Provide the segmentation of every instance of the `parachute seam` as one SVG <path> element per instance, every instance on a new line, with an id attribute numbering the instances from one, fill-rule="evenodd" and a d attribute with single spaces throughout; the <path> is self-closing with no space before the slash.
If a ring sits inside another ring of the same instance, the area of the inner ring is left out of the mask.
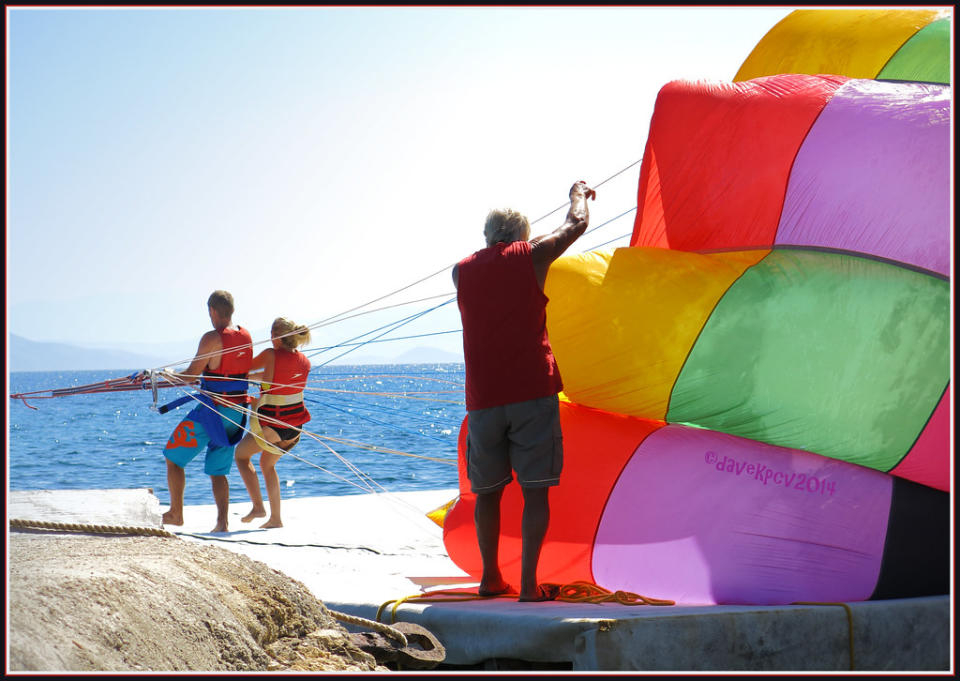
<path id="1" fill-rule="evenodd" d="M 909 455 L 923 434 L 930 422 L 933 418 L 940 404 L 950 387 L 950 381 L 948 380 L 935 405 L 923 425 L 919 430 L 914 440 L 897 462 L 885 471 L 888 473 L 898 467 Z"/>
<path id="2" fill-rule="evenodd" d="M 836 94 L 848 81 L 844 81 L 830 93 L 823 106 L 811 122 L 803 136 L 792 159 L 785 182 L 783 192 L 783 197 L 778 214 L 777 222 L 772 241 L 771 248 L 776 247 L 777 243 L 777 238 L 783 217 L 783 213 L 789 188 L 793 170 L 796 165 L 797 157 L 809 136 L 812 129 Z"/>
<path id="3" fill-rule="evenodd" d="M 722 294 L 717 300 L 697 334 L 674 380 L 668 397 L 666 409 L 664 415 L 664 422 L 670 423 L 667 419 L 676 387 L 686 365 L 706 327 L 719 305 L 727 294 L 733 287 L 751 268 L 755 267 L 766 259 L 773 251 L 772 247 L 765 256 L 752 265 L 748 266 L 733 280 Z M 760 246 L 753 250 L 763 250 Z"/>

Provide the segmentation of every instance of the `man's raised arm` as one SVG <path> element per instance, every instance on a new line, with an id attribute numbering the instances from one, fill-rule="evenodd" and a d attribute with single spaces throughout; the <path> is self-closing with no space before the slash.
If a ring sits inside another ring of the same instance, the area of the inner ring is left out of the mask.
<path id="1" fill-rule="evenodd" d="M 534 238 L 530 241 L 532 248 L 532 256 L 537 279 L 542 289 L 544 285 L 547 272 L 551 263 L 562 255 L 564 251 L 586 231 L 589 223 L 589 212 L 587 204 L 588 199 L 595 199 L 596 192 L 581 181 L 574 184 L 569 191 L 571 203 L 564 223 L 552 233 Z"/>

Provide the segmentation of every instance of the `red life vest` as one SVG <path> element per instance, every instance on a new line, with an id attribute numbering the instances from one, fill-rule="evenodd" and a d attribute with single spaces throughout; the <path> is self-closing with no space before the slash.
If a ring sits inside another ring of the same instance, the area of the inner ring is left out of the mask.
<path id="1" fill-rule="evenodd" d="M 236 404 L 244 404 L 248 401 L 247 394 L 247 376 L 252 363 L 252 339 L 250 333 L 238 325 L 236 329 L 226 328 L 218 331 L 223 349 L 218 370 L 204 369 L 201 384 L 202 389 L 215 393 L 226 401 Z"/>
<path id="2" fill-rule="evenodd" d="M 307 382 L 311 364 L 309 358 L 301 352 L 275 348 L 273 378 L 268 388 L 261 392 L 263 404 L 256 410 L 260 416 L 275 419 L 281 423 L 272 425 L 269 420 L 263 421 L 265 425 L 299 426 L 311 420 L 311 416 L 303 401 L 303 390 Z"/>
<path id="3" fill-rule="evenodd" d="M 469 411 L 545 397 L 562 391 L 562 380 L 548 338 L 545 320 L 548 299 L 538 284 L 531 255 L 532 247 L 524 240 L 507 244 L 501 242 L 472 254 L 458 263 L 458 303 L 462 321 L 466 376 L 466 407 Z"/>

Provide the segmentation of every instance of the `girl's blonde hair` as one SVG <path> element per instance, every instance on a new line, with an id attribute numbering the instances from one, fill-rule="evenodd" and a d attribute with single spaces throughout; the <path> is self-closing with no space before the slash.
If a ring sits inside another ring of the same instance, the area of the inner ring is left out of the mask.
<path id="1" fill-rule="evenodd" d="M 309 329 L 303 325 L 299 326 L 294 322 L 286 318 L 281 317 L 275 319 L 271 328 L 271 336 L 274 338 L 279 338 L 284 348 L 291 351 L 295 350 L 300 346 L 310 343 L 311 335 Z"/>

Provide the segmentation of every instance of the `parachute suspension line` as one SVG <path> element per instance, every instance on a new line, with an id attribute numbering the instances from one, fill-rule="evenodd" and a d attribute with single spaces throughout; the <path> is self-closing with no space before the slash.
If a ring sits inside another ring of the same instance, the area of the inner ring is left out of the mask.
<path id="1" fill-rule="evenodd" d="M 457 262 L 453 262 L 434 272 L 406 285 L 367 302 L 326 318 L 308 327 L 309 329 L 313 329 L 350 318 L 345 316 L 400 293 L 450 270 Z M 637 160 L 608 177 L 592 187 L 595 189 L 605 184 L 641 162 L 642 158 Z M 531 225 L 539 222 L 567 206 L 570 202 L 567 202 L 532 222 Z"/>
<path id="2" fill-rule="evenodd" d="M 311 330 L 359 316 L 399 306 L 447 296 L 451 294 L 442 294 L 404 303 L 396 304 L 350 316 L 350 314 L 400 293 L 450 270 L 457 263 L 452 263 L 440 269 L 413 282 L 381 296 L 307 326 Z M 592 187 L 595 189 L 602 186 L 641 162 L 642 158 L 637 160 Z M 531 225 L 539 222 L 567 206 L 570 202 L 566 202 L 548 213 L 533 221 Z M 190 358 L 170 363 L 154 368 L 159 370 L 185 363 L 201 356 L 197 356 Z M 250 347 L 271 342 L 269 339 L 252 343 Z M 222 353 L 218 351 L 206 355 L 203 357 L 211 357 Z M 609 223 L 609 221 L 590 230 L 590 232 Z M 297 332 L 293 331 L 285 335 L 291 335 Z M 613 241 L 623 237 L 617 237 Z"/>
<path id="3" fill-rule="evenodd" d="M 354 372 L 346 372 L 341 374 L 324 374 L 322 378 L 317 378 L 312 382 L 321 383 L 349 379 L 364 379 L 368 380 L 382 378 L 403 378 L 420 381 L 432 381 L 438 383 L 444 383 L 462 390 L 464 385 L 463 381 L 456 381 L 444 378 L 425 376 L 410 375 L 395 373 L 366 374 Z"/>
<path id="4" fill-rule="evenodd" d="M 391 327 L 390 332 L 421 316 L 451 302 L 455 298 L 451 298 L 443 303 L 423 312 L 418 312 L 393 322 L 388 323 L 344 341 L 318 350 L 312 353 L 309 348 L 304 352 L 310 352 L 309 357 L 313 357 L 322 353 L 342 347 L 355 346 L 348 352 L 350 352 L 369 343 L 380 342 L 385 342 L 393 339 L 378 340 L 383 334 L 374 338 L 356 343 L 353 342 L 378 331 Z M 318 366 L 324 366 L 338 358 L 336 357 Z"/>
<path id="5" fill-rule="evenodd" d="M 331 447 L 320 440 L 320 437 L 299 428 L 295 429 L 312 437 L 329 449 L 343 464 L 362 480 L 369 477 L 340 455 Z M 217 411 L 198 399 L 195 394 L 191 393 L 187 395 L 206 408 L 216 412 L 222 418 L 235 425 L 246 433 L 252 433 L 252 431 L 231 418 L 221 414 Z M 351 481 L 346 479 L 311 462 L 306 462 L 348 484 L 354 485 L 360 489 L 368 491 L 373 491 L 369 485 L 362 487 Z M 245 413 L 249 416 L 255 414 L 252 410 L 238 406 L 234 407 L 240 412 Z M 293 456 L 299 460 L 304 460 L 299 457 Z"/>
<path id="6" fill-rule="evenodd" d="M 352 345 L 359 347 L 376 340 L 372 339 L 355 343 L 353 342 L 391 326 L 390 330 L 398 328 L 401 323 L 406 323 L 415 319 L 425 313 L 419 312 L 404 317 L 397 321 L 393 321 L 337 344 L 320 349 L 305 349 L 304 353 L 311 357 L 321 354 L 328 351 Z M 444 304 L 451 302 L 448 300 Z"/>
<path id="7" fill-rule="evenodd" d="M 412 396 L 408 394 L 403 394 L 384 392 L 370 392 L 321 388 L 313 388 L 312 390 L 321 392 L 340 393 L 371 396 L 392 397 L 403 399 L 418 400 L 431 402 L 455 404 L 464 404 L 463 400 L 443 400 L 435 398 L 419 397 Z"/>
<path id="8" fill-rule="evenodd" d="M 420 432 L 404 428 L 376 419 L 358 414 L 353 415 L 357 418 L 372 423 L 378 424 L 397 431 L 415 435 L 447 444 L 447 441 L 430 435 L 426 435 Z M 338 412 L 347 414 L 352 413 L 347 409 L 339 407 L 317 400 L 308 400 L 304 400 Z"/>
<path id="9" fill-rule="evenodd" d="M 409 317 L 394 324 L 387 330 L 362 344 L 353 347 L 319 365 L 320 368 L 362 347 L 373 340 L 378 339 L 390 332 L 419 318 L 456 300 L 455 296 L 440 304 Z M 370 332 L 362 335 L 367 335 L 374 332 Z M 351 341 L 357 339 L 350 339 Z"/>
<path id="10" fill-rule="evenodd" d="M 349 469 L 352 471 L 363 484 L 362 485 L 337 474 L 313 462 L 303 458 L 291 452 L 286 453 L 295 459 L 315 468 L 345 483 L 363 491 L 375 493 L 372 485 L 365 478 L 369 477 L 351 464 L 326 443 L 318 439 L 317 441 L 328 450 Z M 306 431 L 302 431 L 308 435 L 312 435 Z"/>
<path id="11" fill-rule="evenodd" d="M 641 158 L 597 184 L 592 186 L 592 189 L 596 189 L 640 163 L 643 159 Z M 569 201 L 561 205 L 544 215 L 531 222 L 531 226 L 543 220 L 569 205 Z"/>
<path id="12" fill-rule="evenodd" d="M 347 459 L 335 451 L 329 444 L 318 437 L 314 437 L 316 440 L 333 454 L 364 484 L 366 489 L 371 492 L 377 492 L 373 487 L 379 488 L 382 492 L 387 490 L 370 476 L 364 472 Z"/>
<path id="13" fill-rule="evenodd" d="M 48 399 L 65 396 L 137 390 L 152 389 L 155 397 L 157 388 L 175 387 L 175 383 L 165 380 L 157 383 L 154 373 L 150 373 L 150 381 L 145 381 L 138 371 L 128 376 L 104 380 L 99 382 L 56 389 L 50 389 L 21 393 L 10 393 L 10 399 L 20 399 L 29 408 L 36 410 L 38 408 L 26 402 L 26 398 L 37 399 Z"/>
<path id="14" fill-rule="evenodd" d="M 598 184 L 591 188 L 595 189 L 601 186 L 606 183 L 640 163 L 642 162 L 642 157 L 626 167 L 615 173 Z"/>
<path id="15" fill-rule="evenodd" d="M 453 265 L 449 265 L 441 269 L 414 282 L 377 298 L 340 313 L 327 318 L 309 327 L 311 329 L 320 327 L 328 323 L 333 323 L 334 320 L 339 321 L 344 321 L 338 318 L 383 300 L 413 287 L 449 270 Z"/>
<path id="16" fill-rule="evenodd" d="M 348 347 L 354 345 L 364 345 L 370 343 L 381 343 L 416 339 L 433 336 L 457 333 L 461 333 L 463 329 L 455 329 L 445 331 L 433 332 L 393 338 L 371 340 L 354 343 L 352 339 L 335 345 L 309 349 L 310 350 L 315 350 L 317 354 L 342 347 Z M 374 333 L 372 331 L 366 333 Z"/>
<path id="17" fill-rule="evenodd" d="M 606 242 L 596 245 L 589 250 L 594 250 L 614 242 L 620 239 L 631 235 L 633 231 L 631 231 L 614 238 Z"/>
<path id="18" fill-rule="evenodd" d="M 221 356 L 225 353 L 222 349 L 208 353 L 195 355 L 189 358 L 171 362 L 152 369 L 156 372 L 161 372 L 167 368 L 190 363 L 196 359 L 208 359 L 212 357 Z M 271 339 L 256 341 L 246 344 L 236 346 L 232 349 L 236 350 L 246 348 L 252 348 L 259 345 L 270 343 Z"/>
<path id="19" fill-rule="evenodd" d="M 346 483 L 365 491 L 376 493 L 372 484 L 386 492 L 387 490 L 331 447 L 323 440 L 328 440 L 384 453 L 392 453 L 442 463 L 456 465 L 456 460 L 449 460 L 423 456 L 407 453 L 349 440 L 335 438 L 324 436 L 287 424 L 321 444 L 327 449 L 360 480 L 365 483 L 365 487 L 360 485 L 320 466 L 288 452 L 294 458 L 314 467 Z M 253 434 L 251 430 L 231 418 L 224 415 L 200 400 L 194 393 L 187 393 L 189 397 L 206 408 L 214 411 L 223 418 L 247 433 Z M 251 409 L 234 405 L 235 409 L 250 416 L 256 415 Z M 199 392 L 210 395 L 214 394 L 201 390 Z M 185 381 L 180 385 L 184 386 L 188 385 Z"/>
<path id="20" fill-rule="evenodd" d="M 392 414 L 414 418 L 423 418 L 424 412 L 416 412 L 378 405 L 370 405 L 357 402 L 352 402 L 341 399 L 336 402 L 349 410 L 374 411 L 381 414 Z M 316 404 L 323 406 L 328 406 L 328 402 L 324 401 L 316 400 Z M 451 430 L 455 427 L 459 427 L 459 423 L 449 422 Z"/>
<path id="21" fill-rule="evenodd" d="M 634 211 L 638 208 L 635 206 L 618 215 L 598 225 L 587 230 L 582 236 L 589 234 L 621 218 Z"/>
<path id="22" fill-rule="evenodd" d="M 609 220 L 586 231 L 585 234 L 589 234 L 594 231 L 614 222 L 620 219 L 628 214 L 637 210 L 636 205 L 634 207 Z M 586 248 L 580 251 L 581 254 L 591 250 L 595 250 L 601 247 L 623 238 L 632 234 L 632 229 L 631 231 L 616 237 L 603 243 Z"/>
<path id="23" fill-rule="evenodd" d="M 337 319 L 333 321 L 326 320 L 309 325 L 308 329 L 314 329 L 332 325 L 347 320 L 386 310 L 404 306 L 448 297 L 455 296 L 455 292 L 447 292 L 443 293 L 381 307 Z"/>
<path id="24" fill-rule="evenodd" d="M 339 476 L 335 476 L 359 489 L 363 489 L 375 495 L 377 499 L 382 499 L 381 493 L 375 490 L 374 486 L 380 489 L 383 494 L 389 495 L 389 491 L 364 472 L 339 455 L 335 450 L 313 433 L 302 431 L 306 434 L 316 440 L 325 447 L 346 465 L 360 480 L 365 482 L 366 488 L 351 482 Z M 422 511 L 414 506 L 412 503 L 388 496 L 390 502 L 407 508 L 415 513 L 418 518 L 422 515 Z M 300 458 L 295 456 L 298 459 L 323 470 L 322 468 Z M 418 526 L 421 531 L 426 532 L 422 527 Z M 433 533 L 426 533 L 433 537 Z M 451 462 L 456 466 L 456 461 Z"/>
<path id="25" fill-rule="evenodd" d="M 370 314 L 394 308 L 447 297 L 454 295 L 451 291 L 426 297 L 394 304 L 356 314 L 331 321 L 324 320 L 308 326 L 310 330 Z M 212 357 L 222 355 L 223 351 L 219 350 L 200 355 L 196 355 L 183 359 L 171 362 L 154 368 L 153 370 L 159 372 L 167 368 L 189 363 L 196 359 L 208 359 Z M 272 338 L 236 346 L 236 349 L 251 348 L 272 342 Z M 289 335 L 295 335 L 295 331 L 277 337 L 280 338 Z"/>

